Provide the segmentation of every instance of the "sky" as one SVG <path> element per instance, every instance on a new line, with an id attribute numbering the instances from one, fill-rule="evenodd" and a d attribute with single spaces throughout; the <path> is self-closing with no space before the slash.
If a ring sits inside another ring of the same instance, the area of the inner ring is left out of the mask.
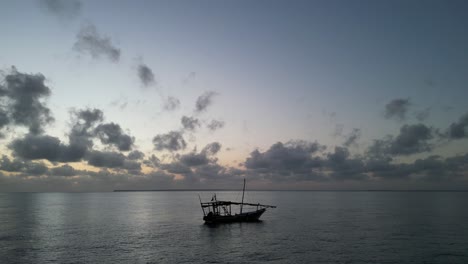
<path id="1" fill-rule="evenodd" d="M 468 189 L 468 52 L 468 4 L 464 1 L 262 1 L 138 1 L 22 0 L 1 3 L 0 12 L 0 164 L 0 191 L 62 191 L 66 192 L 107 191 L 118 189 L 240 189 L 244 177 L 250 189 L 317 190 L 451 190 Z"/>

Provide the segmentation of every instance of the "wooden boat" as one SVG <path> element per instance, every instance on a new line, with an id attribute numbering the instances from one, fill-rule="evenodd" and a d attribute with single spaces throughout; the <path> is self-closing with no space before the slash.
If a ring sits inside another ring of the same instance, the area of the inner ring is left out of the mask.
<path id="1" fill-rule="evenodd" d="M 200 202 L 203 213 L 203 220 L 208 224 L 224 223 L 241 222 L 252 222 L 259 221 L 260 216 L 265 212 L 267 208 L 276 208 L 276 206 L 250 203 L 244 203 L 245 185 L 245 178 L 244 181 L 244 185 L 242 195 L 242 201 L 240 202 L 225 201 L 217 200 L 216 193 L 213 197 L 210 202 L 202 202 L 200 197 Z M 243 211 L 244 206 L 255 207 L 255 210 L 246 212 Z M 239 213 L 232 213 L 232 205 L 240 207 Z"/>

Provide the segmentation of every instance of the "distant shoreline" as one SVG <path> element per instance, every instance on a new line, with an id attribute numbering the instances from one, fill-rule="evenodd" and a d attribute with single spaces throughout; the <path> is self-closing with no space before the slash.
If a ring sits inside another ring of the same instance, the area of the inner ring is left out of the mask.
<path id="1" fill-rule="evenodd" d="M 287 192 L 468 192 L 468 190 L 278 190 L 274 189 L 270 190 L 262 189 L 252 189 L 248 192 L 257 191 L 264 191 Z M 220 192 L 231 191 L 242 191 L 238 189 L 155 189 L 153 190 L 113 190 L 113 192 L 186 192 L 201 191 L 205 192 L 210 191 Z"/>

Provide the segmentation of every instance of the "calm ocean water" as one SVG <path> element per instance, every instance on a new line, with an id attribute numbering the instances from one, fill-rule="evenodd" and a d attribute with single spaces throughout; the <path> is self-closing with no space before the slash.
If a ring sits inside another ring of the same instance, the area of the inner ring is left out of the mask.
<path id="1" fill-rule="evenodd" d="M 0 193 L 0 263 L 464 263 L 468 263 L 468 192 L 260 192 L 247 192 L 246 201 L 278 205 L 277 209 L 270 209 L 262 216 L 263 222 L 229 224 L 212 227 L 203 224 L 197 193 L 208 201 L 212 192 L 146 192 L 114 193 Z M 218 199 L 240 199 L 239 192 L 217 192 Z"/>

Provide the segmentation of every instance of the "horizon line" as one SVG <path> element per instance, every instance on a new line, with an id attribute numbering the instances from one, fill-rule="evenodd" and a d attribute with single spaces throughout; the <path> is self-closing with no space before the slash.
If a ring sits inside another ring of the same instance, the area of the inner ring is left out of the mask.
<path id="1" fill-rule="evenodd" d="M 468 190 L 462 189 L 410 189 L 406 190 L 394 189 L 360 189 L 356 190 L 336 189 L 337 190 L 331 189 L 318 190 L 316 189 L 250 189 L 245 191 L 259 191 L 288 191 L 309 192 L 307 191 L 315 192 L 313 191 L 320 192 L 468 192 Z M 139 190 L 125 189 L 117 189 L 111 192 L 153 192 L 176 191 L 236 191 L 243 191 L 240 189 L 216 189 L 211 189 L 143 189 Z"/>

